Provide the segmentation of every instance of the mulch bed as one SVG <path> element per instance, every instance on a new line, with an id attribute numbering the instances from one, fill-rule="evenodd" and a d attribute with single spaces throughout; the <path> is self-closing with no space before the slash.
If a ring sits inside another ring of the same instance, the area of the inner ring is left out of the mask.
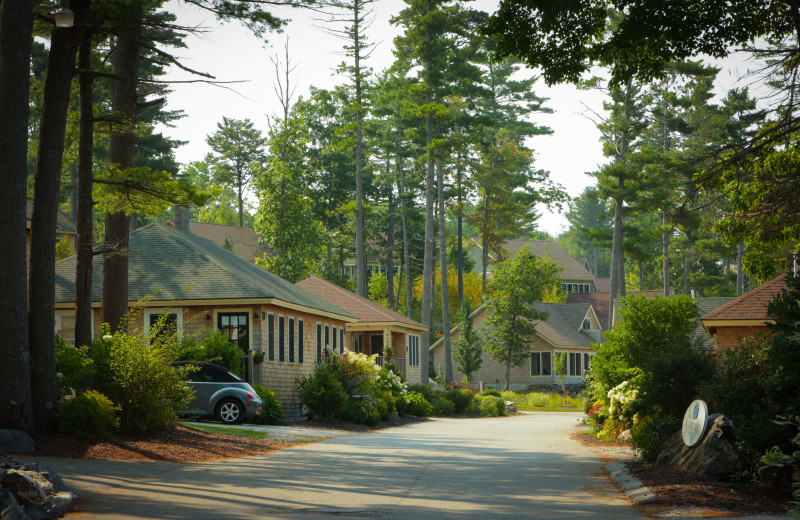
<path id="1" fill-rule="evenodd" d="M 625 462 L 631 473 L 653 492 L 658 497 L 658 503 L 646 508 L 655 510 L 672 509 L 703 510 L 716 517 L 721 512 L 738 516 L 762 514 L 773 515 L 785 515 L 790 508 L 792 497 L 789 491 L 776 489 L 763 484 L 748 482 L 714 482 L 706 481 L 685 471 L 677 465 L 649 465 L 633 460 L 625 456 L 629 451 L 615 448 L 630 448 L 631 444 L 622 442 L 604 442 L 585 432 L 576 432 L 571 437 L 582 444 L 593 448 L 606 463 L 615 462 Z"/>
<path id="2" fill-rule="evenodd" d="M 265 439 L 256 439 L 197 431 L 179 425 L 174 430 L 137 437 L 119 435 L 112 441 L 87 438 L 77 438 L 66 434 L 50 433 L 40 435 L 35 438 L 37 450 L 25 457 L 55 457 L 127 461 L 199 462 L 261 454 L 272 450 L 293 446 L 294 443 Z"/>

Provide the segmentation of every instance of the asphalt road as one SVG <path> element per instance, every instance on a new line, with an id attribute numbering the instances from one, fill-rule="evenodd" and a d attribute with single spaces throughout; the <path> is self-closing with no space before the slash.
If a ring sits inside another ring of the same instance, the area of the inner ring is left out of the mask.
<path id="1" fill-rule="evenodd" d="M 263 519 L 380 518 L 391 519 L 508 519 L 525 518 L 550 519 L 645 519 L 610 481 L 600 459 L 590 450 L 569 439 L 580 416 L 566 413 L 536 413 L 514 417 L 491 419 L 439 419 L 367 434 L 355 434 L 257 456 L 207 463 L 108 462 L 59 459 L 45 459 L 84 500 L 76 514 L 83 519 Z"/>

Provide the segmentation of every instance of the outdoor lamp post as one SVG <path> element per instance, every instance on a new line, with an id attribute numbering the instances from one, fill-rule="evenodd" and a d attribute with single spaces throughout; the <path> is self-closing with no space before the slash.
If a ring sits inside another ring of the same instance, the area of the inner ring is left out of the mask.
<path id="1" fill-rule="evenodd" d="M 54 13 L 55 17 L 56 26 L 64 28 L 72 27 L 74 18 L 74 12 L 69 9 L 69 0 L 61 0 L 59 9 Z"/>

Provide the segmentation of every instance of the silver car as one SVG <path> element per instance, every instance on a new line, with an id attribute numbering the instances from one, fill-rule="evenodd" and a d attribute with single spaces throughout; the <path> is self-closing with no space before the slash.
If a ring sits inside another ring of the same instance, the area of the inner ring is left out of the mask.
<path id="1" fill-rule="evenodd" d="M 187 406 L 187 410 L 179 410 L 180 414 L 199 415 L 213 417 L 225 424 L 239 424 L 247 418 L 256 416 L 261 414 L 263 410 L 263 403 L 254 389 L 246 382 L 220 365 L 204 362 L 181 361 L 175 363 L 175 366 L 182 366 L 191 365 L 187 372 L 187 383 L 194 391 L 194 397 Z"/>

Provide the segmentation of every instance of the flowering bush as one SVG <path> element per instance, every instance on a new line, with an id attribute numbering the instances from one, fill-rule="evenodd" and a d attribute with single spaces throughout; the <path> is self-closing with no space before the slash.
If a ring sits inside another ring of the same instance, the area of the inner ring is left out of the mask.
<path id="1" fill-rule="evenodd" d="M 623 381 L 622 383 L 608 391 L 608 397 L 610 401 L 609 408 L 609 415 L 624 423 L 630 423 L 633 415 L 633 406 L 638 396 L 638 390 L 627 381 Z"/>
<path id="2" fill-rule="evenodd" d="M 378 380 L 381 369 L 375 362 L 376 355 L 368 356 L 364 354 L 357 353 L 347 350 L 341 354 L 335 354 L 329 351 L 329 355 L 327 363 L 339 380 L 343 388 L 348 395 L 353 395 L 357 393 L 369 393 Z"/>
<path id="3" fill-rule="evenodd" d="M 421 393 L 411 391 L 397 400 L 398 408 L 398 412 L 410 415 L 414 415 L 420 417 L 427 417 L 431 415 L 432 411 L 432 406 Z"/>
<path id="4" fill-rule="evenodd" d="M 407 385 L 402 381 L 401 377 L 389 369 L 381 369 L 378 374 L 378 377 L 375 386 L 378 391 L 396 398 L 406 394 L 407 392 Z"/>

